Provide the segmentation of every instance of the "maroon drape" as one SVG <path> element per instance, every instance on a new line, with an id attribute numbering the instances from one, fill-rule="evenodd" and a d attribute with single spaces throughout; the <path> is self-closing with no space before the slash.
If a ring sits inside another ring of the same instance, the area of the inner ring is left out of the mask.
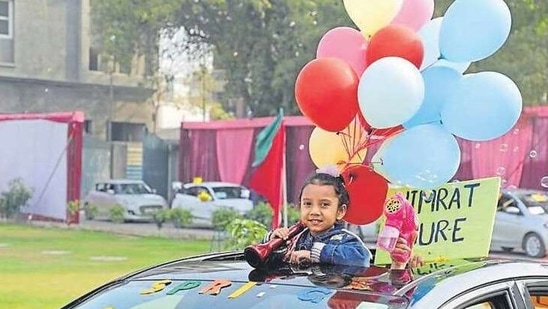
<path id="1" fill-rule="evenodd" d="M 517 127 L 500 140 L 479 143 L 458 139 L 461 152 L 461 164 L 453 179 L 466 180 L 487 176 L 496 176 L 504 171 L 500 176 L 504 179 L 513 173 L 511 179 L 519 179 L 519 187 L 523 188 L 546 189 L 541 187 L 541 181 L 542 177 L 548 176 L 548 105 L 533 109 L 527 109 Z M 234 128 L 246 127 L 253 130 L 253 141 L 260 130 L 261 131 L 273 118 L 258 118 L 258 119 L 227 122 L 219 122 L 200 125 L 195 124 L 186 129 L 184 125 L 181 130 L 179 180 L 184 181 L 191 181 L 194 176 L 201 176 L 206 180 L 221 180 L 218 161 L 217 131 L 227 127 Z M 288 200 L 292 203 L 296 203 L 302 182 L 316 169 L 309 156 L 308 141 L 314 126 L 301 117 L 286 117 L 293 120 L 286 122 L 286 155 L 288 190 Z M 367 165 L 381 144 L 377 144 L 369 147 L 365 161 Z M 242 184 L 247 185 L 252 167 L 249 159 L 243 177 Z M 238 146 L 231 155 L 252 150 Z M 506 181 L 506 185 L 515 185 L 516 180 Z M 493 159 L 501 153 L 505 154 L 503 158 Z M 521 126 L 528 124 L 530 129 Z M 483 151 L 478 151 L 478 144 L 480 149 L 484 147 Z M 252 142 L 249 147 L 254 147 Z M 482 173 L 481 168 L 486 168 Z"/>

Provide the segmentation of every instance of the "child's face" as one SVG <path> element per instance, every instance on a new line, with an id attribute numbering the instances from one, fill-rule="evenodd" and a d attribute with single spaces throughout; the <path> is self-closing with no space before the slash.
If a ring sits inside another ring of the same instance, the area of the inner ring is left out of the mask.
<path id="1" fill-rule="evenodd" d="M 339 207 L 339 200 L 332 185 L 324 185 L 308 184 L 303 188 L 300 205 L 300 219 L 309 229 L 312 235 L 316 235 L 329 229 L 334 225 L 336 221 L 342 219 L 346 211 L 346 205 Z"/>

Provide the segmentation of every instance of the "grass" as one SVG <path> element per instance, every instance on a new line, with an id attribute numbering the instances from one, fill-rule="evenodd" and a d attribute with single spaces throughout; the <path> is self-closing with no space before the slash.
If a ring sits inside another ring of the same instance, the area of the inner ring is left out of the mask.
<path id="1" fill-rule="evenodd" d="M 43 309 L 60 307 L 91 289 L 119 276 L 150 265 L 175 258 L 208 252 L 211 242 L 204 240 L 180 240 L 152 237 L 140 237 L 116 235 L 100 232 L 86 231 L 74 229 L 46 228 L 0 223 L 0 300 L 2 308 L 19 309 L 39 308 Z"/>

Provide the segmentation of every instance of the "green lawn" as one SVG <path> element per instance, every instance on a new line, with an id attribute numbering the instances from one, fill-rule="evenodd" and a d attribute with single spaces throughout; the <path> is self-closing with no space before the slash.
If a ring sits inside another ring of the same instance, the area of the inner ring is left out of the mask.
<path id="1" fill-rule="evenodd" d="M 179 240 L 151 237 L 139 237 L 116 235 L 99 232 L 85 231 L 74 229 L 44 228 L 0 223 L 0 307 L 13 309 L 50 308 L 59 308 L 78 296 L 107 281 L 146 266 L 175 258 L 208 252 L 210 247 L 210 241 Z"/>

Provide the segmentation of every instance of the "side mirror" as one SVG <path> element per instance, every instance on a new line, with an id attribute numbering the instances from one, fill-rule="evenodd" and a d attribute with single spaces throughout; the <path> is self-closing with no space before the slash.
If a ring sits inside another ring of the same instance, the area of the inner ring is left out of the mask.
<path id="1" fill-rule="evenodd" d="M 513 214 L 520 214 L 520 211 L 518 207 L 513 206 L 509 206 L 504 209 L 504 210 L 506 213 Z"/>
<path id="2" fill-rule="evenodd" d="M 181 190 L 183 188 L 183 184 L 184 183 L 176 181 L 178 182 L 172 182 L 172 190 L 176 192 Z"/>
<path id="3" fill-rule="evenodd" d="M 106 192 L 109 194 L 115 194 L 115 191 L 112 189 L 108 189 Z"/>
<path id="4" fill-rule="evenodd" d="M 241 194 L 241 198 L 248 199 L 250 198 L 250 190 L 244 189 L 243 191 L 242 189 L 240 196 Z"/>
<path id="5" fill-rule="evenodd" d="M 155 189 L 151 189 L 151 191 L 153 194 L 157 194 L 157 190 Z"/>

